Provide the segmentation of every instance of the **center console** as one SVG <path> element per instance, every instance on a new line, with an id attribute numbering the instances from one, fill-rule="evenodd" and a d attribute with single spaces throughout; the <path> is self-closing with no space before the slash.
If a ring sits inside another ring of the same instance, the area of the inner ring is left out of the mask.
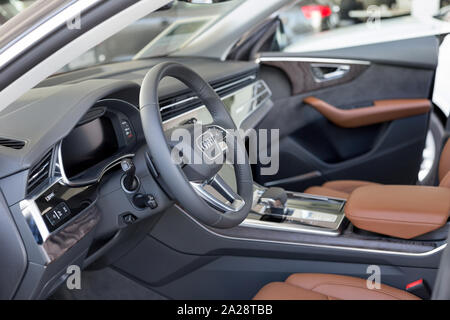
<path id="1" fill-rule="evenodd" d="M 254 191 L 254 200 L 251 213 L 242 225 L 256 228 L 288 231 L 336 236 L 340 235 L 345 224 L 345 216 L 344 212 L 345 200 L 292 192 L 285 192 L 283 189 L 275 188 L 266 189 L 255 184 Z"/>
<path id="2" fill-rule="evenodd" d="M 441 237 L 441 231 L 447 224 L 450 211 L 450 189 L 433 187 L 407 186 L 370 186 L 360 188 L 353 192 L 348 200 L 285 191 L 280 188 L 267 188 L 255 185 L 252 211 L 241 226 L 270 230 L 284 231 L 331 236 L 341 236 L 348 225 L 351 229 L 350 234 L 353 237 L 359 234 L 388 238 L 405 239 L 417 239 L 421 237 L 428 240 L 435 240 L 436 236 Z"/>

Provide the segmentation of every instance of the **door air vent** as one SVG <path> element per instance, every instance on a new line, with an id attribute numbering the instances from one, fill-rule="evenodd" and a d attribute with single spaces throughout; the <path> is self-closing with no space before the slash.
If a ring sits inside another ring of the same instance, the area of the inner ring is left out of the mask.
<path id="1" fill-rule="evenodd" d="M 53 150 L 50 150 L 37 164 L 33 166 L 29 173 L 27 183 L 27 194 L 32 192 L 39 186 L 50 178 L 51 174 L 51 170 L 52 158 Z"/>
<path id="2" fill-rule="evenodd" d="M 18 150 L 22 149 L 25 145 L 25 143 L 24 141 L 11 139 L 5 138 L 0 138 L 0 146 L 2 146 Z"/>

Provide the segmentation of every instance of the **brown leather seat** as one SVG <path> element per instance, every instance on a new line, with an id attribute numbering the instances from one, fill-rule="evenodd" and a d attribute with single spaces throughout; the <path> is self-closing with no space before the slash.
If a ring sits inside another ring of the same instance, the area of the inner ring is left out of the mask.
<path id="1" fill-rule="evenodd" d="M 270 283 L 263 287 L 255 296 L 253 300 L 420 300 L 419 298 L 405 291 L 401 290 L 385 285 L 381 285 L 379 289 L 368 289 L 367 284 L 365 279 L 337 275 L 319 274 L 293 274 L 283 282 L 276 282 Z"/>
<path id="2" fill-rule="evenodd" d="M 376 185 L 376 183 L 369 182 L 365 181 L 353 180 L 338 180 L 336 181 L 331 181 L 326 183 L 321 186 L 314 186 L 309 188 L 304 191 L 304 193 L 331 197 L 338 198 L 347 199 L 354 190 L 360 187 L 370 185 Z M 446 143 L 442 151 L 439 166 L 438 177 L 439 175 L 440 186 L 450 188 L 450 138 Z"/>

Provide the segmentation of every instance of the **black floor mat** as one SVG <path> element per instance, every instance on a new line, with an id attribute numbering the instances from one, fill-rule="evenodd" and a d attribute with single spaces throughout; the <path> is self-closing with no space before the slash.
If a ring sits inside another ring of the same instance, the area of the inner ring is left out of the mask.
<path id="1" fill-rule="evenodd" d="M 166 300 L 166 298 L 151 290 L 133 281 L 114 270 L 110 268 L 105 268 L 105 269 L 94 271 L 83 271 L 81 275 L 81 290 L 69 290 L 64 283 L 49 299 L 54 300 Z"/>

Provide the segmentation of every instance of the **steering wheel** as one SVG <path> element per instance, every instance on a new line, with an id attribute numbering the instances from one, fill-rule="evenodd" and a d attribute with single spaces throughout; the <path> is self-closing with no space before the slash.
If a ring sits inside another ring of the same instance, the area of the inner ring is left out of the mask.
<path id="1" fill-rule="evenodd" d="M 250 165 L 245 147 L 237 132 L 235 124 L 220 98 L 208 83 L 199 74 L 179 63 L 167 62 L 156 65 L 148 72 L 142 83 L 140 94 L 140 114 L 144 132 L 152 161 L 166 190 L 183 209 L 196 219 L 208 226 L 219 228 L 229 228 L 239 225 L 247 216 L 251 209 L 253 198 L 253 182 Z M 212 116 L 213 123 L 208 125 L 201 125 L 202 133 L 197 136 L 198 124 L 183 125 L 182 128 L 193 134 L 190 139 L 184 139 L 175 146 L 167 136 L 163 128 L 158 96 L 158 87 L 161 80 L 166 77 L 172 77 L 182 82 L 194 92 L 204 104 Z M 190 148 L 194 157 L 199 156 L 203 159 L 210 159 L 226 154 L 231 154 L 236 179 L 237 193 L 218 174 L 223 165 L 215 161 L 197 161 L 186 163 L 185 156 L 179 150 L 179 145 Z M 173 156 L 176 152 L 181 158 L 181 165 Z M 174 154 L 174 148 L 178 148 Z"/>

